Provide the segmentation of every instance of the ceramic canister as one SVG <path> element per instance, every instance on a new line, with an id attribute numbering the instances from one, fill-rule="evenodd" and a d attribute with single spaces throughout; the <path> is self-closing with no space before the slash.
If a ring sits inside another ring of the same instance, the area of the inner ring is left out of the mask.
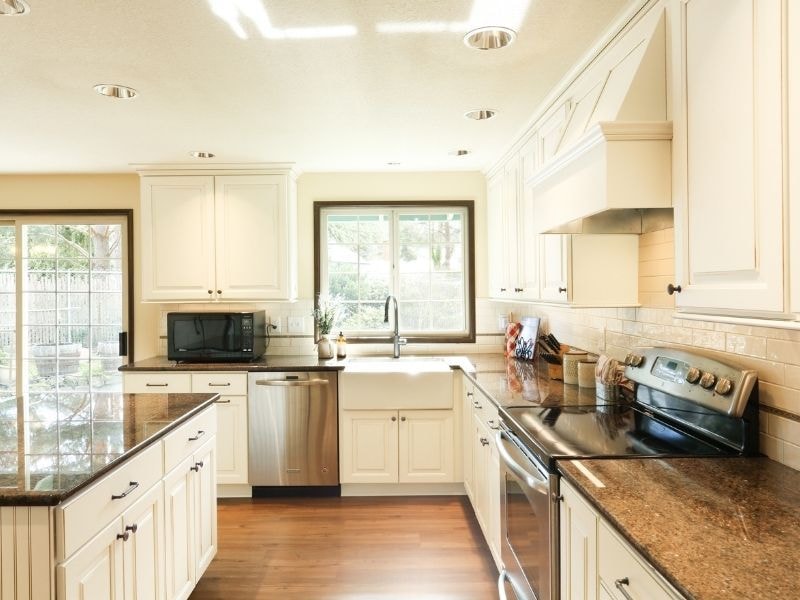
<path id="1" fill-rule="evenodd" d="M 597 361 L 589 359 L 590 360 L 582 360 L 577 364 L 578 372 L 578 385 L 582 388 L 596 388 L 595 370 Z"/>
<path id="2" fill-rule="evenodd" d="M 569 384 L 578 385 L 578 363 L 587 358 L 588 353 L 580 350 L 570 350 L 563 355 L 563 380 L 565 384 Z"/>

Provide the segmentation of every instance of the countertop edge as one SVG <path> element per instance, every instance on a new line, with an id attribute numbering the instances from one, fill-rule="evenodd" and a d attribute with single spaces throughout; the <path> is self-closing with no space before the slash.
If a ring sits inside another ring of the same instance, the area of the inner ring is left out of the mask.
<path id="1" fill-rule="evenodd" d="M 160 441 L 163 437 L 213 404 L 220 398 L 220 394 L 214 392 L 208 399 L 178 418 L 139 444 L 130 449 L 113 461 L 94 473 L 89 478 L 70 490 L 59 493 L 36 495 L 24 499 L 19 496 L 12 496 L 4 497 L 0 489 L 0 506 L 5 507 L 15 506 L 20 507 L 54 507 L 89 487 L 106 475 L 126 462 L 131 458 L 155 443 Z M 202 392 L 197 395 L 207 395 Z"/>
<path id="2" fill-rule="evenodd" d="M 605 507 L 585 491 L 585 484 L 574 477 L 569 471 L 561 468 L 561 463 L 574 459 L 558 459 L 556 463 L 559 474 L 572 484 L 584 500 L 599 512 L 603 518 L 607 520 L 614 530 L 630 544 L 665 580 L 688 600 L 694 600 L 695 596 L 667 569 L 634 537 L 626 529 Z"/>

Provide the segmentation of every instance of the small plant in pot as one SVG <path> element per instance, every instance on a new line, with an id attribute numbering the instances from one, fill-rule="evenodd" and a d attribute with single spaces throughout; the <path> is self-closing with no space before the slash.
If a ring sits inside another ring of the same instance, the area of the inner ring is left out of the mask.
<path id="1" fill-rule="evenodd" d="M 319 295 L 317 299 L 317 305 L 314 310 L 313 314 L 317 333 L 316 338 L 319 359 L 328 359 L 333 358 L 334 348 L 330 338 L 330 334 L 339 316 L 340 301 L 335 297 Z"/>

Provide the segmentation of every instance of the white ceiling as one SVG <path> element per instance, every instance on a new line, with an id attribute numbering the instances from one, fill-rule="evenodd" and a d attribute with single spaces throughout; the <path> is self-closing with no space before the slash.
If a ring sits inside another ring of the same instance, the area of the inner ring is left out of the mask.
<path id="1" fill-rule="evenodd" d="M 629 0 L 249 0 L 267 13 L 270 23 L 261 30 L 246 18 L 239 20 L 248 39 L 241 39 L 228 24 L 212 12 L 210 1 L 230 4 L 231 0 L 30 0 L 31 13 L 20 17 L 0 17 L 0 85 L 3 117 L 0 127 L 0 172 L 131 172 L 131 162 L 190 162 L 190 150 L 212 151 L 218 162 L 294 162 L 305 171 L 372 170 L 444 170 L 485 168 L 503 152 L 550 90 L 605 29 Z M 504 23 L 517 26 L 517 42 L 499 51 L 476 51 L 462 44 L 463 33 L 473 26 Z M 120 83 L 136 88 L 141 96 L 124 102 L 100 96 L 91 89 L 97 83 Z M 481 123 L 464 119 L 463 112 L 483 106 L 499 110 L 498 117 Z M 478 12 L 522 7 L 522 22 L 511 13 L 492 16 L 498 23 L 484 23 Z M 474 154 L 459 159 L 448 154 L 456 148 L 470 148 Z M 346 37 L 301 37 L 345 33 Z"/>

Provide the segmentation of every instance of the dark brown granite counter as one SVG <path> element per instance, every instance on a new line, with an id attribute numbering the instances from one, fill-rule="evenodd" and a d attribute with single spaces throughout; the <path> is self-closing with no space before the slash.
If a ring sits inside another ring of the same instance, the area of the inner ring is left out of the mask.
<path id="1" fill-rule="evenodd" d="M 669 581 L 690 599 L 797 599 L 800 581 L 800 472 L 765 458 L 699 459 L 639 459 L 559 461 L 559 469 L 617 529 Z M 578 468 L 577 463 L 589 470 L 606 487 L 598 487 Z"/>
<path id="2" fill-rule="evenodd" d="M 0 505 L 56 505 L 91 483 L 202 410 L 218 398 L 219 394 L 128 394 L 108 392 L 33 392 L 25 398 L 0 397 Z"/>
<path id="3" fill-rule="evenodd" d="M 320 360 L 315 356 L 301 355 L 299 356 L 267 356 L 255 361 L 248 362 L 182 363 L 168 360 L 165 356 L 154 357 L 134 362 L 120 367 L 119 371 L 229 371 L 260 372 L 296 370 L 312 370 L 316 371 L 335 370 L 342 370 L 347 361 L 327 360 Z"/>

